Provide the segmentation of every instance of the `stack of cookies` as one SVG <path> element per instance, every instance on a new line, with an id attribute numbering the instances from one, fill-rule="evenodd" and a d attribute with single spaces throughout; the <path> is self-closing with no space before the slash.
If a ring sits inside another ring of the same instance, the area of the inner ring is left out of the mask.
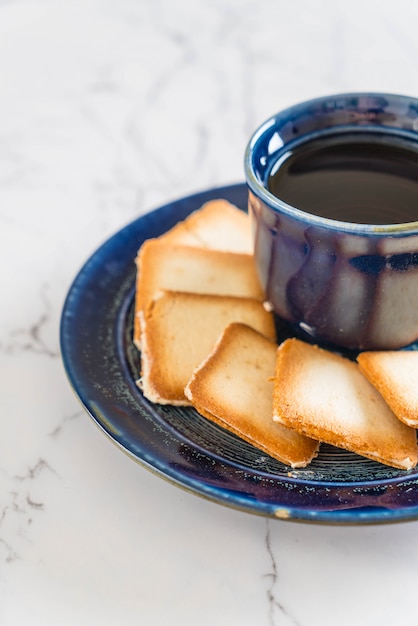
<path id="1" fill-rule="evenodd" d="M 134 343 L 141 352 L 141 371 L 138 385 L 146 398 L 155 403 L 194 406 L 201 415 L 236 434 L 265 453 L 292 467 L 305 467 L 318 453 L 320 442 L 326 442 L 398 468 L 411 469 L 417 464 L 418 454 L 415 428 L 418 424 L 418 394 L 412 372 L 418 369 L 418 352 L 362 353 L 356 363 L 331 352 L 295 339 L 289 339 L 277 346 L 274 317 L 264 300 L 264 294 L 255 269 L 249 216 L 223 199 L 208 203 L 160 237 L 146 241 L 138 252 L 134 331 Z"/>

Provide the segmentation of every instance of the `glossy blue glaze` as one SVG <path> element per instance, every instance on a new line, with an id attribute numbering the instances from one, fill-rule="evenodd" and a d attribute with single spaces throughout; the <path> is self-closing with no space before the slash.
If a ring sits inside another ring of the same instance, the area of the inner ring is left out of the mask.
<path id="1" fill-rule="evenodd" d="M 418 471 L 403 472 L 328 446 L 323 446 L 318 457 L 305 469 L 292 470 L 202 417 L 190 408 L 153 405 L 144 398 L 135 383 L 139 370 L 139 355 L 132 343 L 132 321 L 135 280 L 134 260 L 138 248 L 146 238 L 158 236 L 205 202 L 217 198 L 225 198 L 244 210 L 247 202 L 247 187 L 241 184 L 212 190 L 173 202 L 134 221 L 104 243 L 83 266 L 70 289 L 62 312 L 61 329 L 61 346 L 64 365 L 71 384 L 89 415 L 110 440 L 133 459 L 174 484 L 213 501 L 248 512 L 280 519 L 347 524 L 391 522 L 418 518 Z M 279 340 L 289 336 L 288 326 L 278 323 Z"/>
<path id="2" fill-rule="evenodd" d="M 277 314 L 317 341 L 355 350 L 403 347 L 418 339 L 418 223 L 377 226 L 337 221 L 305 213 L 274 196 L 267 188 L 267 179 L 271 169 L 281 156 L 300 143 L 316 138 L 341 133 L 375 133 L 377 142 L 382 136 L 395 135 L 406 140 L 411 148 L 411 158 L 418 159 L 418 100 L 402 96 L 379 94 L 343 94 L 314 100 L 292 107 L 271 118 L 255 132 L 248 145 L 245 157 L 245 172 L 249 191 L 249 207 L 255 222 L 255 255 L 261 280 L 267 296 Z"/>

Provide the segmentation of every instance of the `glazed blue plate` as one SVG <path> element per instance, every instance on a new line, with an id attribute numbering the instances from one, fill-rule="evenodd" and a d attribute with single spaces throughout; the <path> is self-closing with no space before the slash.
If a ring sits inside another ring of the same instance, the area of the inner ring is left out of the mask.
<path id="1" fill-rule="evenodd" d="M 64 305 L 61 322 L 61 348 L 64 365 L 71 384 L 91 418 L 110 439 L 133 459 L 178 486 L 218 503 L 252 513 L 279 519 L 341 524 L 360 524 L 404 521 L 418 518 L 418 471 L 401 471 L 323 444 L 319 455 L 307 468 L 294 470 L 282 464 L 202 417 L 191 408 L 154 405 L 144 398 L 135 383 L 139 373 L 140 356 L 132 342 L 135 271 L 134 260 L 139 247 L 146 238 L 159 236 L 210 199 L 225 198 L 245 211 L 248 192 L 244 183 L 210 190 L 170 203 L 139 218 L 118 232 L 102 245 L 85 264 L 73 282 Z M 283 339 L 290 331 L 278 324 L 279 338 Z"/>

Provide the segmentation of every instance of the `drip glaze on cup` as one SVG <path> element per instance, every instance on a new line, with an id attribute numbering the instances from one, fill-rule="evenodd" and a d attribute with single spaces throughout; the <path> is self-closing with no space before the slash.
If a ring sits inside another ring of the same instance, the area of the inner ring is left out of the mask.
<path id="1" fill-rule="evenodd" d="M 316 342 L 352 350 L 397 349 L 418 340 L 418 100 L 398 95 L 358 93 L 324 97 L 294 106 L 270 118 L 251 137 L 245 156 L 245 171 L 249 194 L 249 210 L 253 221 L 255 260 L 266 296 L 277 315 L 294 326 L 295 330 L 307 334 Z"/>

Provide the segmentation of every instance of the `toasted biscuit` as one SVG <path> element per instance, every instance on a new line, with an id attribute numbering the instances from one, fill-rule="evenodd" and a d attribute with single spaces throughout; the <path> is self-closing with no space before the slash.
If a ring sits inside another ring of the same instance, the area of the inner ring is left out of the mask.
<path id="1" fill-rule="evenodd" d="M 362 374 L 357 364 L 345 358 L 296 339 L 288 339 L 278 348 L 273 403 L 274 419 L 281 423 L 315 439 L 340 447 L 385 464 L 403 469 L 411 469 L 417 465 L 417 449 L 416 432 L 398 419 L 377 391 Z"/>
<path id="2" fill-rule="evenodd" d="M 411 427 L 418 428 L 418 351 L 377 351 L 375 352 L 363 352 L 358 355 L 357 360 L 361 371 L 376 388 L 400 420 Z"/>
<path id="3" fill-rule="evenodd" d="M 226 326 L 233 322 L 242 322 L 254 328 L 271 339 L 275 338 L 274 320 L 272 314 L 267 312 L 261 303 L 253 299 L 227 296 L 204 295 L 173 292 L 162 293 L 142 314 L 141 329 L 142 363 L 141 378 L 139 385 L 148 399 L 156 403 L 186 405 L 190 403 L 184 394 L 184 390 L 194 370 L 208 355 Z"/>
<path id="4" fill-rule="evenodd" d="M 138 314 L 147 307 L 149 303 L 159 291 L 165 290 L 222 295 L 243 296 L 263 300 L 263 292 L 256 271 L 252 255 L 218 251 L 169 243 L 159 239 L 149 239 L 142 245 L 137 257 L 137 271 L 135 305 L 134 342 L 140 348 L 140 324 Z"/>
<path id="5" fill-rule="evenodd" d="M 223 199 L 218 199 L 207 202 L 200 208 L 192 213 L 184 220 L 180 222 L 159 238 L 169 243 L 173 243 L 207 248 L 238 253 L 253 254 L 253 245 L 249 215 Z"/>
<path id="6" fill-rule="evenodd" d="M 292 467 L 305 467 L 317 453 L 319 446 L 318 442 L 299 434 L 272 420 L 273 406 L 273 378 L 275 367 L 277 344 L 249 327 L 239 323 L 233 323 L 226 328 L 208 358 L 194 371 L 185 391 L 186 395 L 198 412 L 217 424 L 239 436 L 265 453 Z"/>

